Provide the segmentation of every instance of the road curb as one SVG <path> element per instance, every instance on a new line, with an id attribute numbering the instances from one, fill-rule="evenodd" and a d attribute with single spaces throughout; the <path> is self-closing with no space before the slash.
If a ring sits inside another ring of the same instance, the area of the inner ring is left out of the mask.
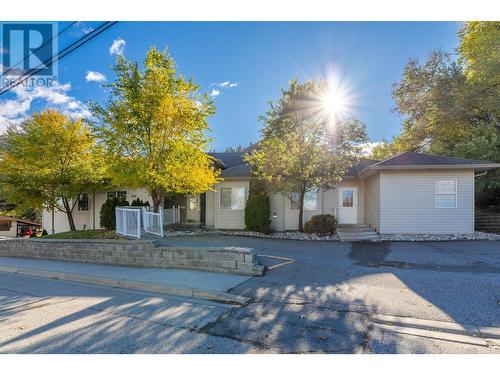
<path id="1" fill-rule="evenodd" d="M 0 265 L 0 272 L 10 273 L 41 277 L 66 281 L 72 281 L 123 289 L 129 289 L 159 293 L 176 296 L 196 298 L 236 305 L 244 305 L 248 302 L 249 298 L 230 293 L 197 288 L 185 288 L 161 284 L 123 279 L 97 277 L 83 274 L 41 270 L 32 268 L 16 267 Z"/>
<path id="2" fill-rule="evenodd" d="M 439 339 L 448 341 L 457 342 L 482 346 L 488 346 L 487 342 L 497 343 L 500 338 L 500 328 L 494 327 L 480 327 L 470 324 L 462 324 L 451 322 L 429 320 L 394 316 L 379 314 L 374 314 L 373 317 L 374 326 L 383 330 L 412 335 Z"/>

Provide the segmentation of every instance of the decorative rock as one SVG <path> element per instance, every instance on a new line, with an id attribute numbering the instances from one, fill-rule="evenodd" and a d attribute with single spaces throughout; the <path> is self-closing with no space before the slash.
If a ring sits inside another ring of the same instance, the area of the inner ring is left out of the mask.
<path id="1" fill-rule="evenodd" d="M 475 240 L 500 240 L 500 235 L 492 233 L 478 232 L 473 233 L 457 234 L 401 234 L 389 235 L 385 234 L 381 235 L 382 241 L 410 241 L 414 242 L 423 241 L 452 241 Z"/>
<path id="2" fill-rule="evenodd" d="M 278 232 L 267 234 L 251 231 L 237 230 L 233 231 L 221 230 L 198 230 L 194 231 L 170 231 L 164 233 L 164 237 L 174 237 L 195 236 L 209 234 L 213 234 L 231 236 L 235 236 L 254 237 L 275 239 L 313 241 L 339 241 L 339 238 L 337 234 L 329 235 L 323 235 L 311 234 L 300 232 Z"/>

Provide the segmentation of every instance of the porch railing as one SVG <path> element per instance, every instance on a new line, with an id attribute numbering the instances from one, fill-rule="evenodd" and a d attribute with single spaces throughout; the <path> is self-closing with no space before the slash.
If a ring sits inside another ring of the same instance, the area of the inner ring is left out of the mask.
<path id="1" fill-rule="evenodd" d="M 174 207 L 176 206 L 173 207 L 168 209 L 164 209 L 163 212 L 164 224 L 167 225 L 174 225 L 180 223 L 180 206 Z"/>
<path id="2" fill-rule="evenodd" d="M 160 206 L 158 214 L 154 212 L 146 210 L 146 207 L 142 207 L 143 218 L 143 222 L 144 232 L 154 234 L 163 237 L 164 223 L 164 219 L 163 221 L 164 215 L 163 210 Z"/>
<path id="3" fill-rule="evenodd" d="M 116 207 L 115 211 L 116 219 L 116 233 L 140 239 L 141 237 L 141 210 L 139 209 L 127 207 Z"/>

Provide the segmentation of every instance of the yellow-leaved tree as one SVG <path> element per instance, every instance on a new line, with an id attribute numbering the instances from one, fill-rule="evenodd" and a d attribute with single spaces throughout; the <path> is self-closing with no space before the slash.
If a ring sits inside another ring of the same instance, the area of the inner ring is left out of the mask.
<path id="1" fill-rule="evenodd" d="M 117 78 L 110 86 L 111 93 L 106 105 L 91 104 L 91 108 L 95 119 L 94 128 L 108 155 L 109 172 L 115 184 L 129 187 L 146 188 L 152 197 L 154 211 L 157 211 L 166 194 L 185 193 L 197 194 L 211 189 L 218 180 L 217 173 L 213 167 L 213 161 L 206 153 L 210 139 L 207 135 L 208 128 L 207 117 L 214 113 L 214 107 L 208 96 L 199 94 L 199 87 L 193 80 L 177 74 L 174 61 L 166 51 L 161 52 L 154 48 L 150 48 L 143 63 L 144 67 L 140 69 L 137 63 L 128 61 L 121 55 L 114 66 Z"/>
<path id="2" fill-rule="evenodd" d="M 73 210 L 81 194 L 90 191 L 103 184 L 104 178 L 104 169 L 102 163 L 102 155 L 91 130 L 82 120 L 73 120 L 54 110 L 48 110 L 34 114 L 19 125 L 11 125 L 0 139 L 0 189 L 4 198 L 22 208 L 39 209 L 57 209 L 66 213 L 70 230 L 76 230 L 73 218 Z"/>

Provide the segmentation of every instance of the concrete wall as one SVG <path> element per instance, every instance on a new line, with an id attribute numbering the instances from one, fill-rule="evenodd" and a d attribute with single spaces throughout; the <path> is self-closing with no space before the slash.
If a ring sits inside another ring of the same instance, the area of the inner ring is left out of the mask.
<path id="1" fill-rule="evenodd" d="M 381 233 L 392 234 L 435 234 L 469 233 L 474 231 L 474 170 L 427 170 L 425 171 L 383 171 L 380 176 L 381 206 Z M 457 208 L 435 208 L 435 184 L 436 178 L 457 178 Z"/>
<path id="2" fill-rule="evenodd" d="M 379 173 L 365 180 L 365 224 L 369 224 L 373 228 L 380 232 L 380 178 Z"/>
<path id="3" fill-rule="evenodd" d="M 258 265 L 255 249 L 234 247 L 155 247 L 151 241 L 139 240 L 68 240 L 46 239 L 16 239 L 18 240 L 0 241 L 0 256 L 8 256 L 71 261 L 139 267 L 164 268 L 186 268 L 206 271 L 230 273 L 249 275 L 262 275 L 263 267 Z"/>

